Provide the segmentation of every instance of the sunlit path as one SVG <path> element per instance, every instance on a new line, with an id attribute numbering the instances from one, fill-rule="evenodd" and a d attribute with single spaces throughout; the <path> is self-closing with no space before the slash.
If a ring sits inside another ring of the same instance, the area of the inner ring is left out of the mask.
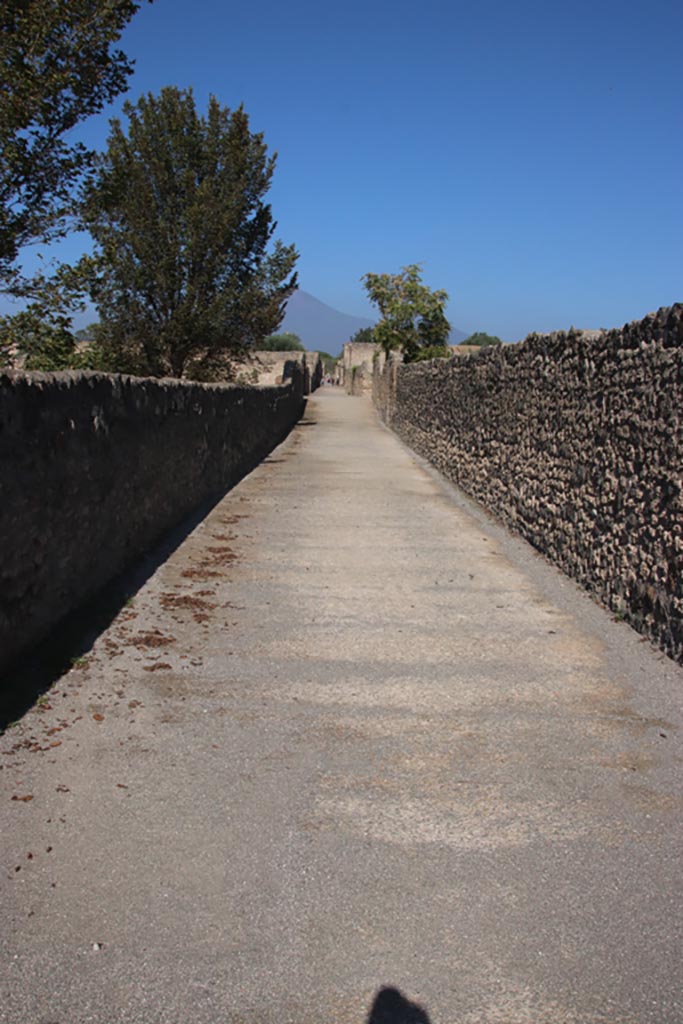
<path id="1" fill-rule="evenodd" d="M 309 402 L 307 417 L 278 450 L 224 499 L 126 607 L 87 659 L 2 738 L 1 1021 L 14 1024 L 363 1024 L 381 986 L 395 986 L 435 1024 L 671 1024 L 683 1020 L 679 978 L 683 920 L 681 734 L 683 672 L 595 605 L 525 545 L 510 538 L 422 466 L 378 423 L 369 402 L 326 388 Z M 425 1021 L 386 996 L 387 1024 Z"/>

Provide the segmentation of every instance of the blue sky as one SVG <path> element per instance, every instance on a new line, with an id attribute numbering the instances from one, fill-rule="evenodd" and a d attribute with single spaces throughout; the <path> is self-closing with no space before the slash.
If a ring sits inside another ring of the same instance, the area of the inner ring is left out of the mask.
<path id="1" fill-rule="evenodd" d="M 123 49 L 138 62 L 127 98 L 171 84 L 193 87 L 201 109 L 211 92 L 229 108 L 244 102 L 253 129 L 261 131 L 279 159 L 270 196 L 280 237 L 300 249 L 300 286 L 334 307 L 360 316 L 371 313 L 359 279 L 364 272 L 394 272 L 407 263 L 422 262 L 426 284 L 450 292 L 449 319 L 463 331 L 485 330 L 512 341 L 533 330 L 618 325 L 683 298 L 683 76 L 680 71 L 683 7 L 679 0 L 543 2 L 407 3 L 402 0 L 353 0 L 334 7 L 303 0 L 236 4 L 198 0 L 159 0 L 142 8 L 124 34 Z M 105 145 L 107 117 L 85 125 L 81 133 L 92 145 Z"/>

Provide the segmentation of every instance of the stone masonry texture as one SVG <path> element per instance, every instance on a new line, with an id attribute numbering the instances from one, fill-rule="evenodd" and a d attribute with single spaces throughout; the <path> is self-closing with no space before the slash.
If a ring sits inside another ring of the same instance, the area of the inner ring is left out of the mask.
<path id="1" fill-rule="evenodd" d="M 135 560 L 165 533 L 205 502 L 225 492 L 277 445 L 300 416 L 303 408 L 303 374 L 297 369 L 291 382 L 283 387 L 260 388 L 208 385 L 87 373 L 0 373 L 0 672 L 59 621 Z"/>
<path id="2" fill-rule="evenodd" d="M 483 351 L 471 357 L 398 366 L 392 361 L 375 373 L 374 398 L 384 420 L 413 449 L 602 601 L 679 661 L 683 661 L 683 500 L 680 489 L 683 464 L 683 304 L 677 304 L 616 330 L 531 335 L 522 343 Z"/>

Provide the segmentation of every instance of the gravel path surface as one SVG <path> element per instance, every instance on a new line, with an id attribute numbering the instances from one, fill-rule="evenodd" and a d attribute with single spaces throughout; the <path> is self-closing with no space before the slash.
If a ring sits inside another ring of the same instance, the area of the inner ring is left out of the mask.
<path id="1" fill-rule="evenodd" d="M 0 1022 L 24 1024 L 364 1024 L 381 986 L 394 986 L 419 1008 L 385 992 L 372 1024 L 672 1024 L 683 1021 L 683 814 L 682 731 L 683 671 L 599 608 L 523 543 L 515 541 L 411 455 L 377 420 L 369 403 L 327 388 L 309 402 L 307 417 L 271 457 L 226 497 L 148 581 L 88 653 L 0 741 L 1 912 Z"/>

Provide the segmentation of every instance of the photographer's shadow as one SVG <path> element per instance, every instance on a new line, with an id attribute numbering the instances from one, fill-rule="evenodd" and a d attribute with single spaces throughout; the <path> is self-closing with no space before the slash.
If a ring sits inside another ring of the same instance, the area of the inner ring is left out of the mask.
<path id="1" fill-rule="evenodd" d="M 366 1024 L 431 1024 L 428 1014 L 420 1005 L 412 1002 L 403 996 L 399 990 L 386 986 L 378 991 L 367 1019 Z"/>

